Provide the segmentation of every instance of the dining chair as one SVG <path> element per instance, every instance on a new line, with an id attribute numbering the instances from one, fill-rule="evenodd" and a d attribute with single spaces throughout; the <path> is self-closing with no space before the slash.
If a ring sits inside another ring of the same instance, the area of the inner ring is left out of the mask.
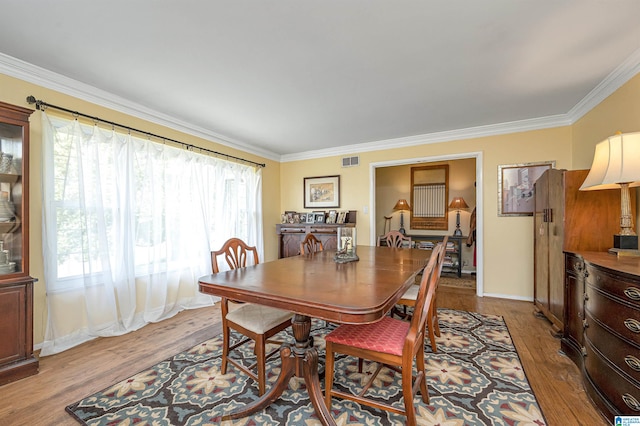
<path id="1" fill-rule="evenodd" d="M 300 254 L 303 255 L 306 253 L 313 253 L 323 251 L 323 245 L 321 241 L 314 235 L 310 233 L 307 233 L 305 238 L 300 244 Z"/>
<path id="2" fill-rule="evenodd" d="M 437 272 L 444 258 L 444 247 L 440 242 L 435 248 L 424 271 L 413 316 L 410 322 L 386 316 L 374 323 L 361 325 L 343 324 L 325 336 L 326 347 L 325 382 L 325 404 L 330 410 L 332 396 L 342 398 L 375 408 L 407 416 L 407 425 L 416 426 L 416 419 L 413 398 L 419 390 L 424 403 L 429 404 L 429 398 L 426 380 L 424 353 L 426 320 L 434 297 L 438 278 Z M 334 353 L 339 353 L 369 360 L 378 363 L 377 369 L 357 395 L 334 389 Z M 385 367 L 400 368 L 404 409 L 364 396 L 370 388 L 381 369 Z M 413 363 L 415 359 L 417 374 L 413 377 Z"/>
<path id="3" fill-rule="evenodd" d="M 433 353 L 438 351 L 435 337 L 440 337 L 439 323 L 437 313 L 437 286 L 444 262 L 442 261 L 437 271 L 438 279 L 436 282 L 435 293 L 430 311 L 427 316 L 427 325 L 429 338 Z M 419 286 L 415 285 L 407 290 L 397 304 L 405 307 L 415 307 L 419 291 Z M 443 258 L 446 251 L 448 236 L 445 236 L 440 244 L 443 246 L 442 254 Z"/>
<path id="4" fill-rule="evenodd" d="M 406 236 L 398 231 L 394 230 L 388 232 L 382 236 L 378 236 L 377 242 L 377 246 L 381 246 L 381 242 L 385 242 L 387 247 L 396 247 L 398 248 L 403 247 L 403 243 L 408 242 L 410 248 L 412 242 L 412 238 Z"/>
<path id="5" fill-rule="evenodd" d="M 269 339 L 291 325 L 292 312 L 251 303 L 244 303 L 235 309 L 229 310 L 229 302 L 228 298 L 221 298 L 223 340 L 221 373 L 226 374 L 228 363 L 231 363 L 258 383 L 259 395 L 263 395 L 266 391 L 266 360 L 278 352 L 279 348 L 265 355 L 267 343 L 281 343 Z M 258 253 L 255 246 L 249 246 L 239 238 L 228 239 L 219 251 L 211 251 L 212 271 L 219 274 L 218 257 L 223 256 L 230 268 L 234 269 L 246 267 L 250 256 L 254 265 L 259 263 Z M 251 341 L 254 342 L 255 363 L 247 366 L 229 357 L 229 352 Z M 230 335 L 232 329 L 246 337 L 230 346 Z M 252 370 L 257 367 L 257 376 Z"/>

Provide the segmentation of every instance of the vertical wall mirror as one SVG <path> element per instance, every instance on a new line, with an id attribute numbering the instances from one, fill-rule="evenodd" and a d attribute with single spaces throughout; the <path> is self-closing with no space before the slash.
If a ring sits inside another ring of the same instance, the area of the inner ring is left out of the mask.
<path id="1" fill-rule="evenodd" d="M 448 230 L 447 204 L 448 196 L 448 183 L 449 165 L 442 165 L 411 167 L 411 199 L 410 228 L 418 230 Z"/>

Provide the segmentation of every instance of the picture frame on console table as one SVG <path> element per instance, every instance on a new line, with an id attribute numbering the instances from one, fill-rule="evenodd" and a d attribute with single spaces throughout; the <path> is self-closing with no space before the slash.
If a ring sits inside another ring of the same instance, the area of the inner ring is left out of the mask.
<path id="1" fill-rule="evenodd" d="M 340 205 L 340 176 L 338 175 L 332 176 L 308 177 L 303 179 L 304 201 L 304 208 L 310 209 L 323 208 L 338 208 Z"/>
<path id="2" fill-rule="evenodd" d="M 544 161 L 546 162 L 526 163 L 498 166 L 498 216 L 532 216 L 535 209 L 534 190 L 534 184 L 539 177 L 547 170 L 555 168 L 555 161 Z"/>

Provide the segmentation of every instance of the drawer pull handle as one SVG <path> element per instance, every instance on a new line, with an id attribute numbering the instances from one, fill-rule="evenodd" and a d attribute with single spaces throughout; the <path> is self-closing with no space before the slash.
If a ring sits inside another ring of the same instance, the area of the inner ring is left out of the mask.
<path id="1" fill-rule="evenodd" d="M 622 395 L 622 398 L 625 404 L 630 408 L 635 411 L 640 411 L 640 404 L 636 398 L 635 398 L 631 395 L 627 393 Z"/>
<path id="2" fill-rule="evenodd" d="M 625 295 L 629 298 L 635 301 L 640 301 L 640 289 L 635 287 L 629 287 L 624 290 Z"/>
<path id="3" fill-rule="evenodd" d="M 587 356 L 587 352 L 586 347 L 582 346 L 581 349 L 581 351 L 582 355 L 586 357 Z"/>
<path id="4" fill-rule="evenodd" d="M 587 319 L 585 319 L 587 318 L 583 319 L 582 324 L 583 322 L 583 328 L 585 329 L 589 327 L 589 325 Z"/>
<path id="5" fill-rule="evenodd" d="M 635 333 L 640 333 L 640 321 L 631 318 L 627 318 L 629 319 L 624 320 L 624 325 L 631 331 Z"/>
<path id="6" fill-rule="evenodd" d="M 575 262 L 574 265 L 574 270 L 578 272 L 581 272 L 584 268 L 584 267 L 583 263 L 579 262 Z"/>
<path id="7" fill-rule="evenodd" d="M 636 357 L 631 355 L 627 355 L 624 360 L 627 365 L 632 369 L 636 371 L 640 371 L 640 359 L 636 358 Z"/>

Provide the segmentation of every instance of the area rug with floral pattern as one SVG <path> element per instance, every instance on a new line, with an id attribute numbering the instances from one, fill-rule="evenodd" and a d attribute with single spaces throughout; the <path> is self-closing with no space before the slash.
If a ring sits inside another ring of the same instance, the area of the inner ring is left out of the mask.
<path id="1" fill-rule="evenodd" d="M 257 383 L 230 365 L 226 375 L 220 372 L 222 337 L 217 336 L 67 407 L 66 411 L 83 425 L 303 425 L 320 425 L 302 380 L 292 377 L 288 390 L 265 410 L 243 419 L 221 422 L 221 416 L 258 398 Z M 546 425 L 545 420 L 529 384 L 506 325 L 501 317 L 447 309 L 438 309 L 441 336 L 437 340 L 437 352 L 433 354 L 429 343 L 425 345 L 427 380 L 431 404 L 424 404 L 418 394 L 415 400 L 418 425 Z M 403 416 L 374 409 L 334 397 L 331 410 L 338 425 L 405 425 Z M 375 369 L 375 364 L 365 362 L 363 370 L 359 374 L 357 358 L 337 355 L 334 385 L 345 391 L 358 392 Z M 367 395 L 403 407 L 399 373 L 383 368 Z M 324 336 L 334 325 L 314 320 L 312 334 L 320 355 L 321 382 L 324 382 Z M 280 370 L 280 359 L 275 357 L 268 361 L 268 382 L 274 383 Z M 233 354 L 250 365 L 255 355 L 248 346 L 243 352 L 237 351 Z M 282 339 L 293 341 L 289 331 L 281 332 Z"/>

